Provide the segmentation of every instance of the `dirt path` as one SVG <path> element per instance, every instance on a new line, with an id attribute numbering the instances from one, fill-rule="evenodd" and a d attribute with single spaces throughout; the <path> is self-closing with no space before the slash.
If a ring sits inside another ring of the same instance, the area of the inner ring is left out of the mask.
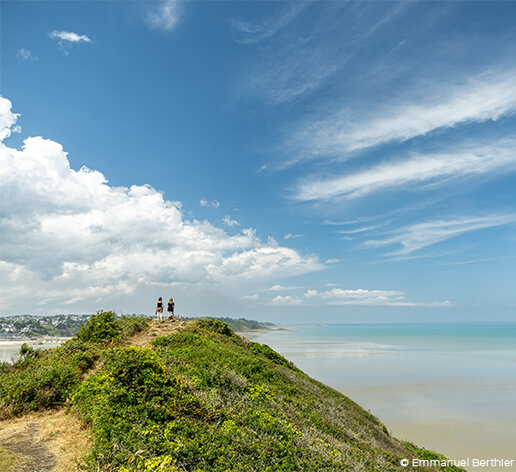
<path id="1" fill-rule="evenodd" d="M 164 336 L 177 332 L 189 322 L 177 320 L 174 321 L 170 320 L 166 320 L 162 322 L 158 322 L 157 320 L 152 320 L 148 328 L 142 332 L 137 334 L 130 339 L 127 344 L 142 347 L 148 346 L 154 338 Z"/>
<path id="2" fill-rule="evenodd" d="M 7 472 L 70 472 L 77 471 L 76 458 L 82 456 L 87 449 L 89 432 L 85 429 L 75 417 L 63 411 L 36 413 L 9 420 L 0 421 L 0 446 L 16 454 L 16 464 Z M 160 322 L 153 320 L 148 328 L 132 337 L 127 344 L 142 347 L 148 346 L 157 337 L 169 335 L 182 329 L 189 322 L 167 320 Z"/>
<path id="3" fill-rule="evenodd" d="M 57 463 L 55 456 L 50 450 L 46 444 L 38 439 L 40 425 L 35 422 L 29 422 L 19 425 L 19 428 L 10 428 L 10 431 L 2 431 L 2 436 L 0 439 L 0 445 L 17 455 L 17 459 L 14 468 L 11 469 L 12 472 L 47 472 L 53 470 Z"/>
<path id="4" fill-rule="evenodd" d="M 62 411 L 31 414 L 23 417 L 0 422 L 0 446 L 16 454 L 16 463 L 8 472 L 72 472 L 77 470 L 75 458 L 81 456 L 87 447 L 89 433 L 76 418 Z"/>

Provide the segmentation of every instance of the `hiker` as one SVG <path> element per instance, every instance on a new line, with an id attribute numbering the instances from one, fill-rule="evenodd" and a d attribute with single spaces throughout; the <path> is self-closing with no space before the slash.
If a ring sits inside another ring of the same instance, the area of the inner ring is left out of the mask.
<path id="1" fill-rule="evenodd" d="M 168 319 L 170 319 L 174 320 L 174 307 L 175 305 L 173 299 L 174 298 L 170 298 L 167 308 L 168 314 Z"/>
<path id="2" fill-rule="evenodd" d="M 156 313 L 158 321 L 162 321 L 163 319 L 163 304 L 162 297 L 159 297 L 159 298 L 156 304 Z"/>

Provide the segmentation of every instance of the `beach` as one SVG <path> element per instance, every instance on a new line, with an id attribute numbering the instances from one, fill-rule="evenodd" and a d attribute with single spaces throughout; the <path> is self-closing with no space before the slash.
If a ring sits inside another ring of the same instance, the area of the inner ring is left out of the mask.
<path id="1" fill-rule="evenodd" d="M 311 376 L 339 390 L 379 418 L 396 437 L 444 453 L 451 459 L 505 459 L 516 459 L 516 405 L 516 324 L 414 324 L 349 324 L 284 326 L 291 331 L 272 331 L 249 336 L 253 341 L 268 344 Z M 483 471 L 504 470 L 516 471 L 514 467 L 471 467 L 467 470 Z"/>

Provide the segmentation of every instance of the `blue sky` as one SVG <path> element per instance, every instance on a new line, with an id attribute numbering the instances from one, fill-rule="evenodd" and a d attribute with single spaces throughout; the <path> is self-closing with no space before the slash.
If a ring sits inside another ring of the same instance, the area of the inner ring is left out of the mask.
<path id="1" fill-rule="evenodd" d="M 511 2 L 384 2 L 213 2 L 160 0 L 153 2 L 102 1 L 98 2 L 1 2 L 0 124 L 1 134 L 2 248 L 0 254 L 0 314 L 24 313 L 89 312 L 102 308 L 128 313 L 152 312 L 156 296 L 175 297 L 179 311 L 187 315 L 212 314 L 285 321 L 515 320 L 516 299 L 512 287 L 516 272 L 516 132 L 516 6 Z"/>

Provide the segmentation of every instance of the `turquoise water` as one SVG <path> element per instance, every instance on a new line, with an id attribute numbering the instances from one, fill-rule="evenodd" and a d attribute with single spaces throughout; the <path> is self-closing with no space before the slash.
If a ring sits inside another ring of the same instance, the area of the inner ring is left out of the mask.
<path id="1" fill-rule="evenodd" d="M 274 331 L 254 336 L 253 340 L 269 345 L 313 377 L 341 391 L 380 418 L 396 436 L 445 453 L 452 459 L 473 458 L 499 458 L 516 459 L 516 323 L 475 323 L 429 324 L 404 323 L 400 324 L 338 324 L 285 326 L 292 331 Z M 499 470 L 494 468 L 476 468 L 470 470 Z M 516 467 L 502 469 L 516 471 Z"/>

